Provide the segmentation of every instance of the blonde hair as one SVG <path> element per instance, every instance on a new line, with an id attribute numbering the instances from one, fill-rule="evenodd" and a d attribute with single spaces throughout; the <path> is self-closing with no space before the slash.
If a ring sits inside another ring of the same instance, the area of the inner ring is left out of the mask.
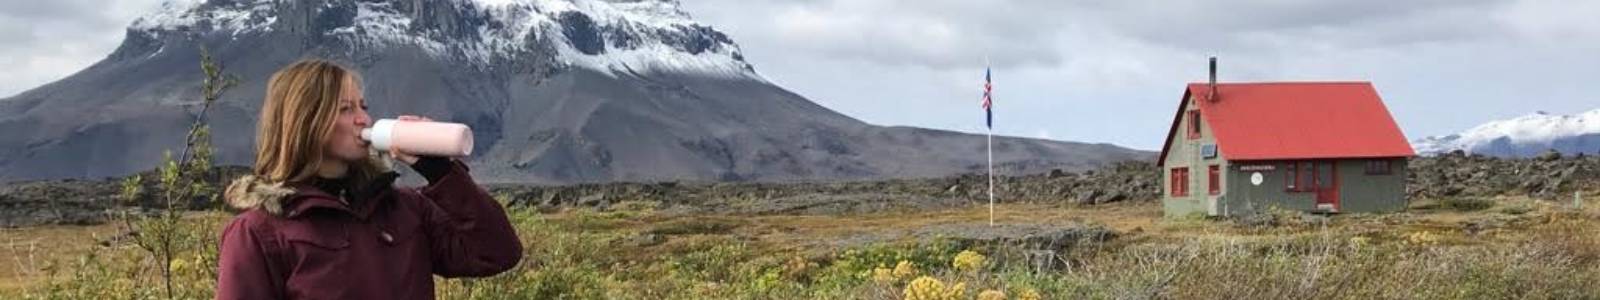
<path id="1" fill-rule="evenodd" d="M 312 179 L 323 162 L 323 152 L 329 142 L 338 113 L 339 97 L 345 87 L 347 78 L 359 87 L 359 75 L 331 61 L 308 59 L 293 63 L 276 72 L 269 80 L 259 118 L 257 129 L 253 175 L 259 179 L 271 182 L 300 182 Z M 386 170 L 378 156 L 374 155 L 350 166 L 348 173 L 356 184 L 363 184 Z"/>

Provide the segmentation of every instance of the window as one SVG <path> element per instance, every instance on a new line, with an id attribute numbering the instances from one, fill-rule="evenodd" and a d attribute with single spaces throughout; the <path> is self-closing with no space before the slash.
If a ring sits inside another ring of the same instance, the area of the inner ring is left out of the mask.
<path id="1" fill-rule="evenodd" d="M 1314 191 L 1315 180 L 1314 177 L 1317 171 L 1313 163 L 1309 162 L 1299 162 L 1297 177 L 1297 191 L 1302 192 Z"/>
<path id="2" fill-rule="evenodd" d="M 1308 192 L 1314 190 L 1312 186 L 1314 182 L 1315 169 L 1311 162 L 1287 162 L 1285 173 L 1285 191 L 1292 192 Z"/>
<path id="3" fill-rule="evenodd" d="M 1201 123 L 1200 112 L 1197 110 L 1189 110 L 1188 113 L 1188 139 L 1195 139 L 1200 138 L 1201 134 Z"/>
<path id="4" fill-rule="evenodd" d="M 1373 160 L 1368 160 L 1366 164 L 1366 175 L 1387 175 L 1392 174 L 1392 161 L 1381 159 L 1375 159 Z"/>
<path id="5" fill-rule="evenodd" d="M 1177 168 L 1171 169 L 1170 180 L 1171 185 L 1169 189 L 1170 194 L 1174 197 L 1184 197 L 1188 196 L 1188 168 L 1184 167 L 1185 168 Z"/>
<path id="6" fill-rule="evenodd" d="M 1284 175 L 1285 173 L 1284 182 L 1285 186 L 1284 187 L 1285 191 L 1292 191 L 1297 188 L 1295 183 L 1296 173 L 1296 164 L 1292 162 L 1285 163 Z"/>
<path id="7" fill-rule="evenodd" d="M 1209 195 L 1219 195 L 1221 190 L 1220 166 L 1216 165 L 1209 166 L 1208 175 Z"/>

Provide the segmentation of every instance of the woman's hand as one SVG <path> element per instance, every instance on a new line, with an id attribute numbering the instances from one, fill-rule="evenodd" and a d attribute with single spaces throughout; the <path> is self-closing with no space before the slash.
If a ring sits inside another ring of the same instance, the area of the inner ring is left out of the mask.
<path id="1" fill-rule="evenodd" d="M 391 156 L 392 157 L 409 165 L 414 164 L 419 158 L 415 155 L 406 153 L 395 148 L 391 147 L 389 151 Z M 410 115 L 402 115 L 396 118 L 401 121 L 432 121 L 432 118 Z"/>

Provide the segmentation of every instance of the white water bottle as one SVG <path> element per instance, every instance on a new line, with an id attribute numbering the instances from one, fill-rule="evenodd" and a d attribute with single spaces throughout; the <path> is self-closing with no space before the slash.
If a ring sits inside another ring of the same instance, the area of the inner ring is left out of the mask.
<path id="1" fill-rule="evenodd" d="M 464 124 L 426 121 L 405 121 L 393 119 L 380 119 L 374 123 L 372 127 L 361 130 L 361 138 L 370 142 L 375 149 L 382 151 L 396 149 L 407 154 L 452 157 L 465 157 L 471 154 L 473 146 L 473 138 L 470 128 Z"/>

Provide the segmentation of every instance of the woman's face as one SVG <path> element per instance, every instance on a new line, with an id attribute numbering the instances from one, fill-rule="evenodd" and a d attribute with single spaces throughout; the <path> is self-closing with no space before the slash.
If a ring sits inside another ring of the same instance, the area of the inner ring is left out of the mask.
<path id="1" fill-rule="evenodd" d="M 371 121 L 366 109 L 366 105 L 361 88 L 357 85 L 353 77 L 346 77 L 338 100 L 337 113 L 332 134 L 325 150 L 329 157 L 339 161 L 351 162 L 363 159 L 368 156 L 367 148 L 369 143 L 360 138 L 361 129 L 368 127 Z"/>

